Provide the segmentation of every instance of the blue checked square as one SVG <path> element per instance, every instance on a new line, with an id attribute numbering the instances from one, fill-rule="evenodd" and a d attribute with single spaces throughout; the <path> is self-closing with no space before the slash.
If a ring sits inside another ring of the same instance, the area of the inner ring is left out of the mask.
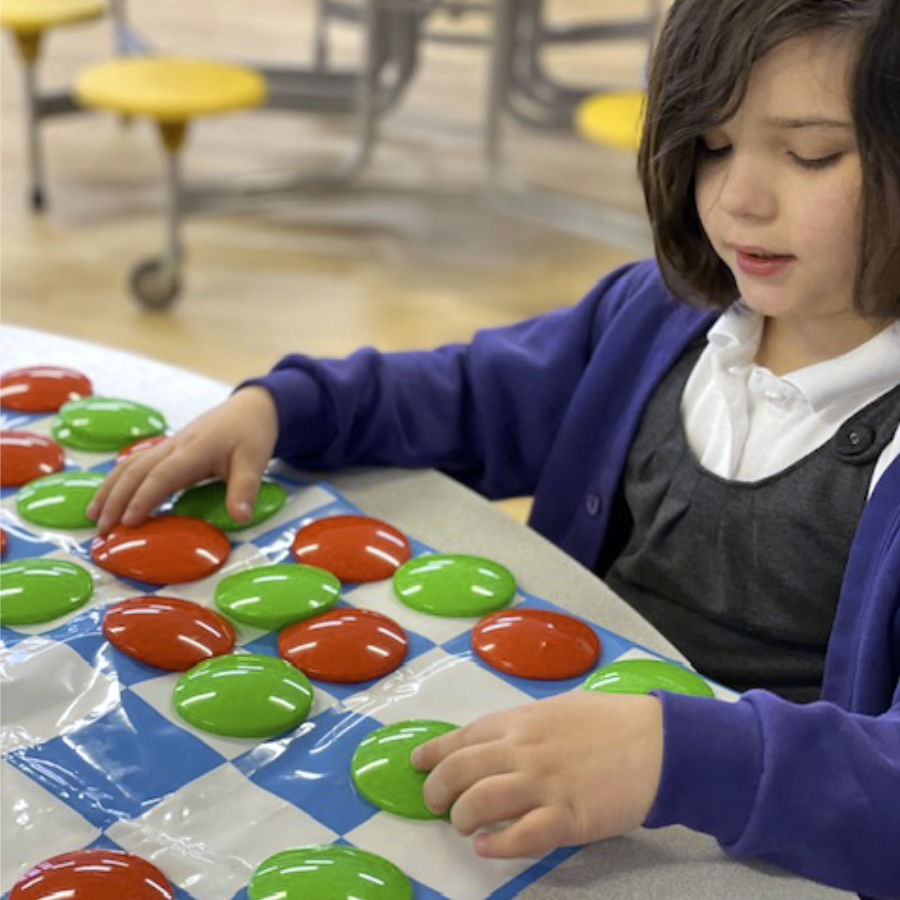
<path id="1" fill-rule="evenodd" d="M 532 866 L 491 893 L 485 900 L 511 900 L 527 887 L 542 877 L 548 872 L 558 866 L 577 851 L 580 847 L 562 847 L 554 851 L 547 856 L 538 861 Z"/>
<path id="2" fill-rule="evenodd" d="M 410 544 L 412 557 L 428 554 L 439 552 L 430 546 L 407 535 L 407 538 Z"/>
<path id="3" fill-rule="evenodd" d="M 3 526 L 7 536 L 7 547 L 3 557 L 3 564 L 19 559 L 43 556 L 57 550 L 58 546 L 50 542 L 44 541 L 19 526 L 4 522 Z"/>
<path id="4" fill-rule="evenodd" d="M 147 680 L 159 677 L 167 671 L 140 661 L 117 649 L 102 635 L 93 635 L 94 641 L 79 639 L 68 642 L 73 648 L 98 670 L 114 674 L 118 682 L 125 686 L 131 686 Z"/>
<path id="5" fill-rule="evenodd" d="M 3 430 L 28 430 L 36 422 L 43 418 L 47 418 L 47 413 L 29 413 L 12 410 L 3 410 L 0 414 L 0 427 Z"/>
<path id="6" fill-rule="evenodd" d="M 61 643 L 69 643 L 89 664 L 93 664 L 97 652 L 103 641 L 102 635 L 98 637 L 97 633 L 101 627 L 103 611 L 97 608 L 87 608 L 79 615 L 54 628 L 51 623 L 47 623 L 47 630 L 40 632 L 41 637 Z M 33 635 L 20 632 L 8 626 L 2 626 L 2 634 L 4 642 L 7 646 L 13 646 L 20 641 Z"/>
<path id="7" fill-rule="evenodd" d="M 278 647 L 277 647 L 279 631 L 271 631 L 266 633 L 246 644 L 242 645 L 244 650 L 254 653 L 278 657 Z"/>
<path id="8" fill-rule="evenodd" d="M 105 828 L 120 819 L 137 817 L 154 805 L 164 796 L 221 764 L 223 758 L 204 743 L 166 719 L 131 691 L 123 690 L 121 705 L 83 728 L 35 747 L 10 753 L 8 761 L 72 807 L 96 827 Z M 146 735 L 153 735 L 152 741 L 146 740 Z"/>
<path id="9" fill-rule="evenodd" d="M 0 647 L 7 648 L 12 648 L 21 641 L 30 636 L 16 631 L 7 626 L 0 626 Z"/>
<path id="10" fill-rule="evenodd" d="M 279 756 L 273 757 L 271 744 L 261 746 L 234 760 L 233 764 L 255 783 L 304 811 L 334 831 L 344 833 L 360 825 L 376 812 L 376 808 L 357 793 L 350 778 L 350 762 L 359 743 L 369 734 L 381 726 L 375 719 L 359 716 L 339 707 L 333 707 L 306 722 L 307 727 L 281 745 Z"/>

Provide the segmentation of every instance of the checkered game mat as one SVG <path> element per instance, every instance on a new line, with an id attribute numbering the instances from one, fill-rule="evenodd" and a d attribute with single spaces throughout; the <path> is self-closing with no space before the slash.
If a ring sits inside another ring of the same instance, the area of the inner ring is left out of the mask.
<path id="1" fill-rule="evenodd" d="M 377 681 L 348 686 L 314 681 L 315 699 L 309 719 L 292 732 L 271 740 L 224 738 L 194 729 L 176 715 L 170 697 L 180 673 L 162 672 L 112 649 L 100 629 L 106 606 L 134 595 L 156 593 L 183 598 L 212 607 L 215 583 L 239 569 L 287 560 L 295 531 L 310 519 L 337 514 L 364 513 L 327 484 L 278 467 L 269 474 L 285 486 L 289 498 L 279 514 L 261 525 L 231 534 L 232 550 L 225 567 L 213 576 L 191 584 L 150 586 L 117 578 L 91 564 L 88 549 L 92 533 L 39 530 L 16 515 L 15 488 L 2 491 L 2 523 L 10 540 L 4 562 L 37 556 L 71 559 L 87 569 L 96 581 L 92 601 L 71 615 L 41 625 L 2 628 L 2 884 L 6 893 L 25 870 L 52 855 L 85 847 L 119 848 L 150 860 L 171 880 L 179 900 L 240 900 L 255 866 L 274 852 L 307 844 L 347 843 L 387 857 L 412 879 L 416 900 L 499 900 L 515 896 L 574 851 L 561 849 L 540 860 L 491 861 L 480 859 L 446 821 L 409 821 L 379 810 L 356 793 L 348 773 L 351 756 L 362 739 L 383 725 L 414 718 L 437 719 L 463 725 L 485 713 L 570 690 L 583 681 L 539 682 L 508 676 L 491 669 L 471 653 L 470 632 L 475 620 L 431 617 L 402 605 L 393 595 L 390 581 L 343 587 L 341 604 L 384 612 L 408 631 L 409 653 L 401 668 Z M 612 632 L 593 626 L 602 644 L 601 666 L 623 656 L 653 656 Z M 277 655 L 276 635 L 235 624 L 238 649 Z M 110 470 L 113 455 L 67 450 L 67 468 Z M 5 415 L 3 426 L 48 435 L 52 416 Z M 556 610 L 548 601 L 520 591 L 514 603 Z M 415 555 L 453 547 L 429 548 L 409 535 Z"/>

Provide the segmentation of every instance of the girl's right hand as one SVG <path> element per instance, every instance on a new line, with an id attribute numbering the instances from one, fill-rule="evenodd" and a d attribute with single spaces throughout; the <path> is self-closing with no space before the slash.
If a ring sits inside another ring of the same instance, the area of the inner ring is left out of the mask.
<path id="1" fill-rule="evenodd" d="M 235 393 L 225 402 L 202 415 L 168 440 L 126 458 L 113 469 L 101 486 L 87 509 L 87 516 L 96 520 L 98 533 L 105 534 L 119 522 L 127 526 L 135 526 L 144 521 L 156 506 L 172 494 L 207 478 L 218 477 L 227 483 L 226 506 L 228 513 L 238 522 L 249 522 L 263 473 L 272 456 L 278 433 L 277 411 L 272 397 L 264 387 L 250 386 Z"/>

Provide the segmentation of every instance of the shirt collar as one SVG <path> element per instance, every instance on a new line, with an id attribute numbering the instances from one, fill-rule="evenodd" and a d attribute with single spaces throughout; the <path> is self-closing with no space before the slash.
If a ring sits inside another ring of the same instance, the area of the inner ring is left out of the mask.
<path id="1" fill-rule="evenodd" d="M 763 317 L 753 312 L 738 301 L 730 306 L 715 322 L 706 334 L 713 358 L 718 362 L 728 367 L 752 365 L 762 335 Z"/>
<path id="2" fill-rule="evenodd" d="M 815 411 L 820 412 L 839 398 L 846 398 L 858 393 L 884 392 L 900 383 L 900 322 L 895 322 L 861 345 L 840 356 L 793 371 L 779 379 L 800 391 Z M 730 306 L 706 333 L 714 362 L 728 369 L 755 366 L 754 359 L 762 334 L 763 318 L 738 301 Z"/>
<path id="3" fill-rule="evenodd" d="M 840 397 L 849 397 L 857 393 L 880 394 L 900 384 L 900 323 L 895 322 L 869 340 L 848 352 L 837 357 L 799 369 L 784 376 L 784 380 L 792 384 L 803 392 L 814 409 L 820 411 Z"/>

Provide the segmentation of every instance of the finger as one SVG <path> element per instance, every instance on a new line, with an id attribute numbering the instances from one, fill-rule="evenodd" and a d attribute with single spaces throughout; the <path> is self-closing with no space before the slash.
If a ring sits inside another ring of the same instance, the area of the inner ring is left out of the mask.
<path id="1" fill-rule="evenodd" d="M 91 513 L 97 517 L 97 529 L 102 534 L 107 533 L 120 519 L 133 493 L 146 474 L 160 459 L 167 455 L 168 451 L 161 448 L 158 453 L 149 451 L 144 455 L 126 460 L 114 469 L 101 486 L 95 497 L 96 508 Z"/>
<path id="2" fill-rule="evenodd" d="M 133 491 L 121 519 L 123 525 L 136 526 L 145 520 L 156 506 L 173 493 L 198 481 L 210 474 L 208 463 L 203 453 L 174 451 L 149 469 Z"/>
<path id="3" fill-rule="evenodd" d="M 124 470 L 126 464 L 122 463 L 110 471 L 92 498 L 86 509 L 86 515 L 93 520 L 97 520 L 106 502 L 107 498 Z"/>
<path id="4" fill-rule="evenodd" d="M 481 779 L 458 798 L 451 808 L 451 823 L 461 835 L 468 836 L 483 827 L 519 818 L 539 805 L 539 786 L 535 780 L 517 772 L 511 772 Z"/>
<path id="5" fill-rule="evenodd" d="M 500 741 L 472 744 L 450 753 L 431 771 L 423 787 L 423 794 L 426 804 L 433 812 L 440 814 L 450 807 L 459 797 L 483 779 L 512 771 L 513 767 L 509 745 Z"/>
<path id="6" fill-rule="evenodd" d="M 491 858 L 506 858 L 539 857 L 560 846 L 564 846 L 570 841 L 568 825 L 564 816 L 559 810 L 546 806 L 532 810 L 510 825 L 500 829 L 479 834 L 473 842 L 475 851 L 479 856 Z"/>
<path id="7" fill-rule="evenodd" d="M 120 462 L 116 463 L 99 487 L 85 511 L 91 519 L 96 519 L 106 502 L 108 497 L 123 474 L 135 465 L 135 457 L 128 457 Z"/>
<path id="8" fill-rule="evenodd" d="M 239 446 L 235 449 L 227 477 L 226 508 L 230 516 L 238 522 L 247 522 L 251 520 L 254 505 L 265 469 L 270 459 L 265 454 Z"/>
<path id="9" fill-rule="evenodd" d="M 424 743 L 415 748 L 410 757 L 412 765 L 422 771 L 430 771 L 449 755 L 471 745 L 496 740 L 507 734 L 509 718 L 516 710 L 507 710 L 487 715 L 466 726 L 454 730 Z"/>

